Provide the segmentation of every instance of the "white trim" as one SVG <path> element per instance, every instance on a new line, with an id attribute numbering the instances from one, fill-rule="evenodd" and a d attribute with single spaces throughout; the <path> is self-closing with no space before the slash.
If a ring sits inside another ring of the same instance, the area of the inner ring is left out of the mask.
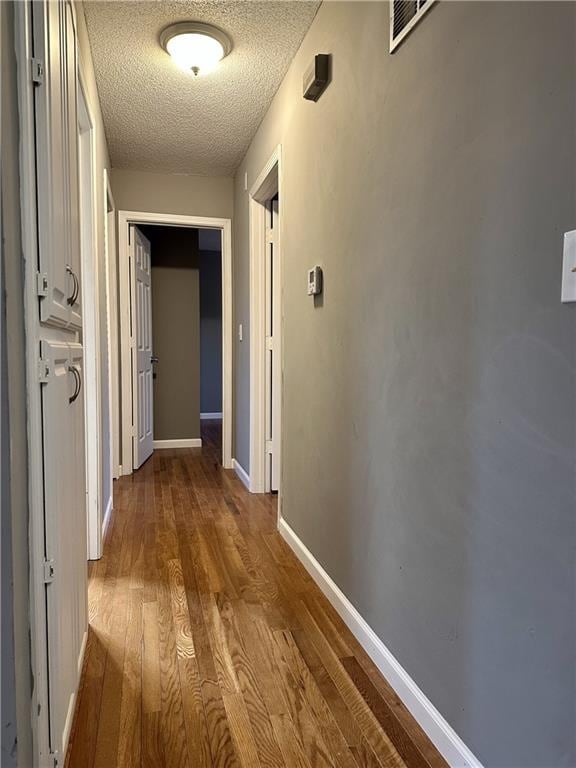
<path id="1" fill-rule="evenodd" d="M 250 477 L 248 474 L 236 459 L 233 459 L 233 468 L 236 474 L 246 488 L 250 491 Z"/>
<path id="2" fill-rule="evenodd" d="M 14 5 L 15 19 L 19 114 L 20 118 L 20 146 L 19 150 L 21 230 L 24 271 L 24 307 L 26 336 L 26 400 L 28 457 L 30 608 L 31 675 L 34 682 L 30 706 L 33 741 L 33 763 L 40 768 L 48 768 L 49 755 L 48 686 L 45 585 L 43 571 L 44 549 L 44 519 L 41 394 L 37 381 L 39 337 L 38 324 L 38 300 L 36 291 L 37 253 L 35 135 L 33 97 L 29 65 L 33 55 L 31 41 L 31 3 L 21 2 Z"/>
<path id="3" fill-rule="evenodd" d="M 62 740 L 63 744 L 63 751 L 68 748 L 70 734 L 76 708 L 76 704 L 79 691 L 80 680 L 83 666 L 88 637 L 88 633 L 86 630 L 84 633 L 77 664 L 77 681 L 74 693 L 70 698 L 69 705 L 64 727 Z"/>
<path id="4" fill-rule="evenodd" d="M 133 469 L 132 442 L 133 438 L 132 415 L 131 349 L 130 342 L 130 279 L 128 233 L 130 224 L 154 224 L 195 228 L 221 229 L 222 235 L 222 283 L 223 407 L 223 433 L 222 460 L 224 468 L 232 467 L 232 253 L 231 219 L 215 218 L 120 210 L 118 214 L 118 226 L 120 289 L 120 303 L 121 394 L 123 419 L 122 426 L 122 474 L 131 474 Z"/>
<path id="5" fill-rule="evenodd" d="M 223 412 L 203 412 L 205 413 L 200 413 L 200 419 L 203 420 L 222 419 L 223 414 L 221 413 Z"/>
<path id="6" fill-rule="evenodd" d="M 383 675 L 444 758 L 452 768 L 483 768 L 481 764 L 398 661 L 299 538 L 284 519 L 280 519 L 278 525 L 279 532 Z"/>
<path id="7" fill-rule="evenodd" d="M 102 553 L 102 508 L 104 501 L 101 494 L 101 478 L 105 469 L 101 461 L 102 445 L 101 422 L 101 371 L 99 305 L 99 287 L 97 237 L 97 209 L 95 125 L 86 94 L 83 75 L 78 71 L 78 147 L 81 256 L 82 315 L 85 387 L 84 391 L 87 519 L 87 560 L 98 560 Z"/>
<path id="8" fill-rule="evenodd" d="M 113 499 L 112 494 L 109 500 L 106 511 L 104 516 L 102 530 L 102 538 L 104 538 L 108 528 L 111 518 L 113 510 Z"/>
<path id="9" fill-rule="evenodd" d="M 389 47 L 390 53 L 393 53 L 395 50 L 419 22 L 425 14 L 432 6 L 436 0 L 427 0 L 427 2 L 418 9 L 415 15 L 397 37 L 393 38 L 394 7 L 394 3 L 390 1 L 389 28 Z"/>
<path id="10" fill-rule="evenodd" d="M 109 376 L 110 422 L 112 478 L 118 478 L 121 473 L 119 406 L 118 326 L 118 291 L 115 204 L 112 192 L 108 170 L 103 168 L 104 249 L 107 283 Z"/>
<path id="11" fill-rule="evenodd" d="M 190 438 L 186 439 L 179 439 L 157 440 L 152 441 L 154 449 L 166 449 L 189 448 L 198 448 L 202 447 L 202 438 Z"/>
<path id="12" fill-rule="evenodd" d="M 266 295 L 265 264 L 265 225 L 266 209 L 264 203 L 272 197 L 275 193 L 279 193 L 279 210 L 280 228 L 278 244 L 281 296 L 283 292 L 282 242 L 283 224 L 283 173 L 281 144 L 275 149 L 250 189 L 249 198 L 250 276 L 250 474 L 250 492 L 255 493 L 266 493 L 266 481 L 265 460 L 266 456 L 265 439 L 266 374 L 265 367 L 265 317 Z M 283 303 L 281 298 L 281 325 L 277 341 L 277 349 L 282 361 L 283 315 Z M 279 509 L 281 502 L 282 482 L 280 477 L 278 493 Z M 277 418 L 277 424 L 281 434 L 281 408 Z M 278 462 L 281 468 L 281 456 Z"/>

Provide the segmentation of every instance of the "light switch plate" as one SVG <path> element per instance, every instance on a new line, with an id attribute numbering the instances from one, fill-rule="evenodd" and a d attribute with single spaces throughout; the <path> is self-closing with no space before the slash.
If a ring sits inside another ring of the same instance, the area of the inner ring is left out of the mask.
<path id="1" fill-rule="evenodd" d="M 564 233 L 563 267 L 562 278 L 561 301 L 564 303 L 576 301 L 576 230 Z"/>

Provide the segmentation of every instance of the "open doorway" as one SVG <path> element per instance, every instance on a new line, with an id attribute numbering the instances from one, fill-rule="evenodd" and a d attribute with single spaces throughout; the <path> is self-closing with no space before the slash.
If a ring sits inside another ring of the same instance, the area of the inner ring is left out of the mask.
<path id="1" fill-rule="evenodd" d="M 152 449 L 191 447 L 202 447 L 204 430 L 221 430 L 222 418 L 222 275 L 220 230 L 143 225 L 135 228 L 136 241 L 146 240 L 144 248 L 150 252 L 152 346 L 150 355 L 152 376 Z"/>
<path id="2" fill-rule="evenodd" d="M 124 424 L 122 468 L 124 475 L 141 466 L 154 451 L 166 448 L 190 448 L 202 446 L 203 432 L 209 431 L 211 440 L 221 441 L 222 466 L 230 468 L 231 464 L 231 277 L 230 224 L 228 220 L 212 220 L 121 212 L 119 230 L 121 275 L 124 279 L 121 289 L 122 383 L 123 416 L 130 415 L 130 424 Z"/>

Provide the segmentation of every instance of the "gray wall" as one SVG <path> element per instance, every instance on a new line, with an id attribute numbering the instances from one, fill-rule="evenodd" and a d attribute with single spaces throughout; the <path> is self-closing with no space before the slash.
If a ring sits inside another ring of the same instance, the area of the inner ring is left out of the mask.
<path id="1" fill-rule="evenodd" d="M 154 394 L 154 439 L 159 440 L 200 438 L 200 286 L 198 262 L 198 231 L 194 229 L 169 227 L 143 226 L 141 230 L 151 242 L 152 266 L 152 303 L 153 351 L 160 361 L 155 365 Z"/>
<path id="2" fill-rule="evenodd" d="M 200 250 L 199 254 L 200 286 L 200 413 L 222 413 L 222 283 L 221 250 L 205 251 Z"/>
<path id="3" fill-rule="evenodd" d="M 124 210 L 197 216 L 231 218 L 233 209 L 233 179 L 226 177 L 208 177 L 180 174 L 163 174 L 139 171 L 113 169 L 111 175 L 111 183 L 117 210 Z"/>
<path id="4" fill-rule="evenodd" d="M 576 6 L 572 3 L 445 2 L 436 5 L 393 56 L 388 54 L 388 4 L 324 3 L 238 171 L 235 184 L 235 322 L 249 327 L 248 195 L 244 190 L 244 171 L 251 185 L 278 143 L 283 146 L 284 369 L 282 478 L 283 516 L 464 741 L 487 766 L 534 768 L 575 765 L 574 650 L 575 646 L 574 551 L 575 308 L 559 304 L 563 231 L 576 228 L 575 160 Z M 236 343 L 236 458 L 248 467 L 248 342 Z M 333 53 L 333 82 L 317 105 L 301 99 L 301 77 L 315 52 Z M 306 269 L 318 261 L 325 268 L 324 302 L 317 309 L 305 290 Z"/>
<path id="5" fill-rule="evenodd" d="M 1 486 L 2 628 L 2 713 L 1 766 L 7 768 L 16 764 L 24 768 L 32 765 L 32 738 L 30 717 L 32 684 L 29 627 L 27 459 L 25 403 L 25 374 L 23 308 L 23 264 L 20 234 L 18 147 L 19 135 L 14 44 L 14 3 L 3 1 L 0 5 L 1 49 L 1 186 L 2 288 L 0 296 L 2 360 L 1 393 Z"/>

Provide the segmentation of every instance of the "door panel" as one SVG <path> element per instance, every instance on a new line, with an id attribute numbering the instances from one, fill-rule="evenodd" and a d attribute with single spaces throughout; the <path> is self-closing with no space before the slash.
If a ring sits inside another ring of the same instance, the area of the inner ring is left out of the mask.
<path id="1" fill-rule="evenodd" d="M 69 263 L 78 282 L 75 299 L 70 308 L 70 316 L 69 323 L 72 328 L 82 329 L 81 292 L 81 268 L 79 176 L 78 117 L 78 57 L 76 23 L 73 6 L 70 2 L 64 2 L 64 7 L 66 34 L 66 65 L 65 70 L 67 101 L 66 117 L 67 141 L 67 162 L 66 177 L 68 186 L 67 205 L 69 220 L 68 227 L 69 249 Z"/>
<path id="2" fill-rule="evenodd" d="M 151 250 L 149 240 L 135 227 L 131 227 L 133 289 L 132 294 L 134 298 L 134 335 L 133 342 L 134 384 L 133 388 L 134 436 L 134 467 L 139 468 L 153 452 L 153 414 L 152 331 L 151 268 Z"/>
<path id="3" fill-rule="evenodd" d="M 86 515 L 84 453 L 84 417 L 82 393 L 82 347 L 77 344 L 43 341 L 42 358 L 49 364 L 50 372 L 47 382 L 42 385 L 43 439 L 45 498 L 45 538 L 47 569 L 52 565 L 54 577 L 46 583 L 50 744 L 52 750 L 64 755 L 72 719 L 74 698 L 79 680 L 79 663 L 87 621 L 86 536 Z"/>
<path id="4" fill-rule="evenodd" d="M 44 295 L 40 302 L 40 318 L 43 324 L 81 328 L 80 306 L 78 200 L 77 131 L 77 52 L 74 10 L 71 1 L 63 2 L 33 2 L 33 41 L 34 57 L 44 62 L 44 82 L 34 88 L 36 142 L 39 253 L 39 271 L 45 278 Z"/>

